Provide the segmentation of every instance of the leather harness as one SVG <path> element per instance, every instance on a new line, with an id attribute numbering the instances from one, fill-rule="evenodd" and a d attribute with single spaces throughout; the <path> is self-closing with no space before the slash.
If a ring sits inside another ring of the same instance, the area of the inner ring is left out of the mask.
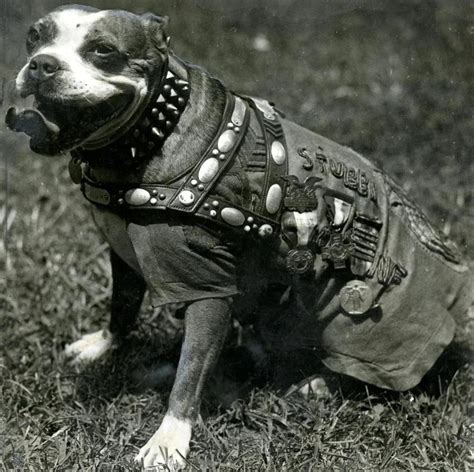
<path id="1" fill-rule="evenodd" d="M 138 186 L 105 184 L 94 181 L 84 173 L 81 180 L 81 189 L 86 199 L 92 203 L 118 211 L 129 210 L 144 210 L 173 211 L 191 215 L 246 234 L 255 234 L 262 238 L 278 237 L 281 225 L 280 221 L 286 184 L 282 178 L 288 174 L 287 149 L 283 131 L 276 112 L 272 114 L 262 112 L 251 99 L 238 96 L 228 91 L 226 104 L 218 132 L 206 151 L 186 177 L 182 185 L 142 184 Z M 224 175 L 235 159 L 236 153 L 248 130 L 250 118 L 250 106 L 254 111 L 262 128 L 266 150 L 266 171 L 262 202 L 257 211 L 251 211 L 213 194 L 212 191 L 220 177 Z"/>

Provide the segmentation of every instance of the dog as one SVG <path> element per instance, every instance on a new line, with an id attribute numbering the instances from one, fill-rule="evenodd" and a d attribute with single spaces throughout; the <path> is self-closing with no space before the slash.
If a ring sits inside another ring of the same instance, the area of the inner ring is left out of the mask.
<path id="1" fill-rule="evenodd" d="M 181 304 L 186 330 L 168 409 L 158 430 L 138 452 L 137 459 L 145 468 L 164 464 L 180 469 L 186 462 L 194 422 L 199 412 L 203 387 L 218 359 L 233 318 L 253 326 L 271 360 L 286 359 L 296 371 L 310 378 L 315 358 L 331 370 L 383 388 L 403 391 L 416 385 L 453 338 L 456 317 L 469 306 L 469 272 L 454 244 L 438 233 L 397 184 L 365 158 L 286 119 L 269 101 L 235 94 L 201 68 L 184 63 L 170 49 L 166 17 L 71 5 L 56 9 L 30 27 L 27 37 L 28 61 L 16 78 L 16 87 L 21 97 L 34 96 L 34 108 L 8 111 L 5 122 L 11 130 L 28 134 L 32 151 L 46 155 L 70 153 L 69 173 L 90 203 L 96 225 L 110 244 L 113 285 L 110 327 L 84 337 L 65 348 L 77 363 L 98 359 L 133 329 L 146 289 L 150 291 L 155 306 Z"/>

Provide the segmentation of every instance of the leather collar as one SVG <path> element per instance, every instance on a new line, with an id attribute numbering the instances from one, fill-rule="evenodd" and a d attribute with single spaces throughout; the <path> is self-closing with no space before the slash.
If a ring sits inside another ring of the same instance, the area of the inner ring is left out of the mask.
<path id="1" fill-rule="evenodd" d="M 190 94 L 190 87 L 188 81 L 179 77 L 169 69 L 168 64 L 165 63 L 160 86 L 135 124 L 118 139 L 106 146 L 95 150 L 88 150 L 79 148 L 71 152 L 73 160 L 70 166 L 71 177 L 76 183 L 82 170 L 72 168 L 85 162 L 92 166 L 97 165 L 105 166 L 110 165 L 128 168 L 137 168 L 152 158 L 155 153 L 162 147 L 165 141 L 175 128 L 178 123 L 182 113 L 186 107 Z"/>

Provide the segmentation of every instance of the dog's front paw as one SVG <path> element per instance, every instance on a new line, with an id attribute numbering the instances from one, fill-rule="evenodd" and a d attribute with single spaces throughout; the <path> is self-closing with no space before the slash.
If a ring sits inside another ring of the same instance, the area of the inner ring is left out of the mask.
<path id="1" fill-rule="evenodd" d="M 160 427 L 156 432 L 140 450 L 135 460 L 145 468 L 157 468 L 155 470 L 159 470 L 160 466 L 164 467 L 163 470 L 169 470 L 174 471 L 181 470 L 186 464 L 184 458 L 188 455 L 192 428 L 190 422 L 178 419 L 170 415 L 166 414 Z"/>
<path id="2" fill-rule="evenodd" d="M 82 336 L 79 340 L 66 346 L 65 351 L 65 355 L 69 357 L 73 357 L 73 363 L 91 362 L 96 360 L 103 356 L 108 351 L 113 347 L 113 335 L 106 329 L 93 333 Z"/>

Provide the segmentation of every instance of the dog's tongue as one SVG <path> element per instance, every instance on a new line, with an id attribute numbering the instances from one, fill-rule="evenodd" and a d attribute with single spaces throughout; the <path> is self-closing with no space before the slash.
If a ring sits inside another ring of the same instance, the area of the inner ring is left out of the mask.
<path id="1" fill-rule="evenodd" d="M 8 128 L 16 132 L 23 132 L 31 137 L 30 147 L 33 151 L 44 154 L 56 154 L 59 150 L 57 143 L 60 131 L 59 126 L 46 118 L 43 113 L 36 109 L 26 109 L 19 112 L 15 107 L 11 107 L 7 112 L 5 122 Z"/>

